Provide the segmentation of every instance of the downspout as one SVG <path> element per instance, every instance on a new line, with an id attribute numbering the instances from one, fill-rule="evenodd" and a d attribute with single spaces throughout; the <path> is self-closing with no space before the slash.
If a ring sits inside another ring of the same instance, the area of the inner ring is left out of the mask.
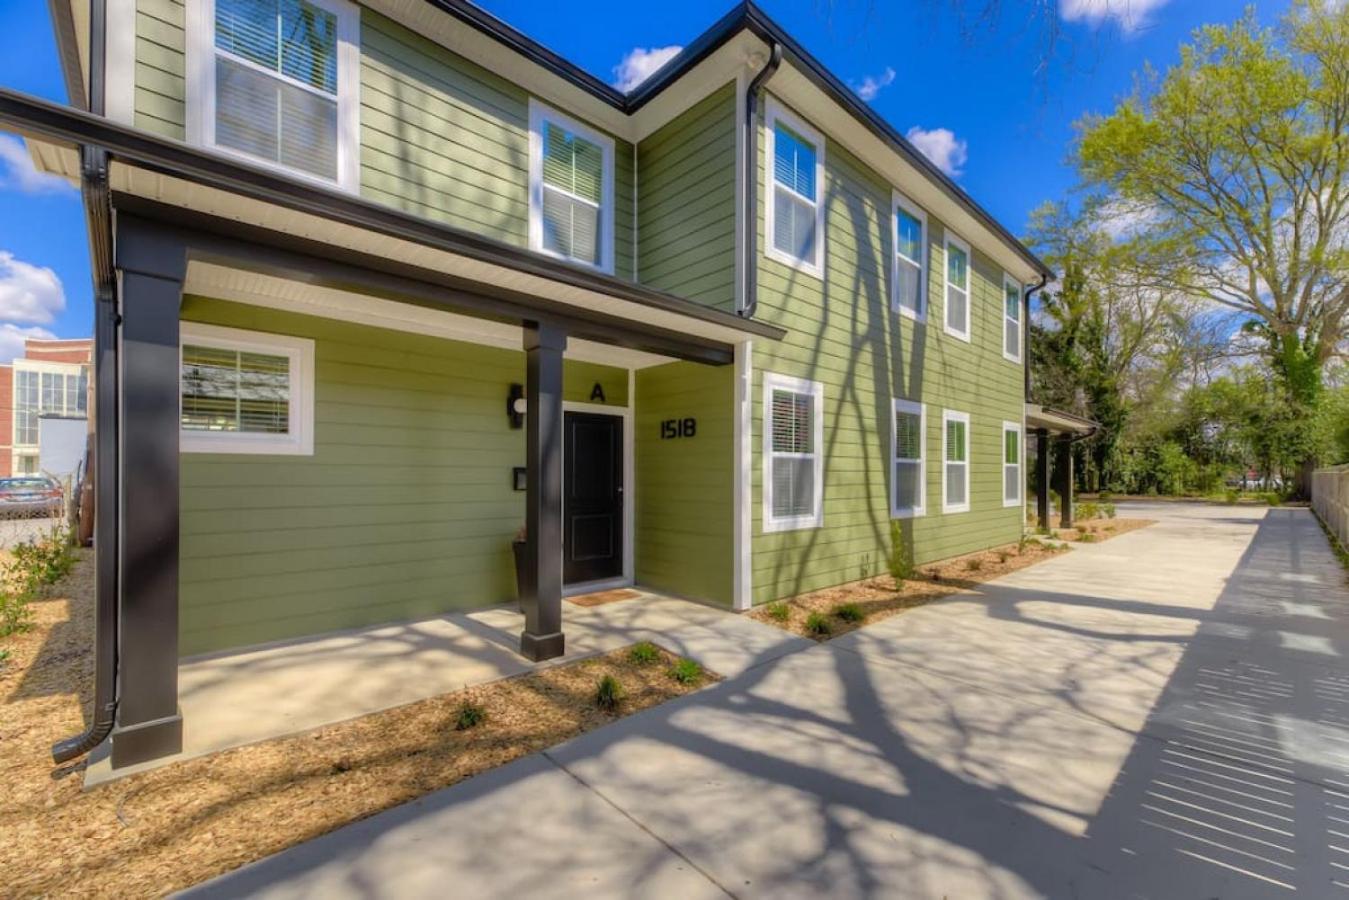
<path id="1" fill-rule="evenodd" d="M 1023 308 L 1024 335 L 1023 342 L 1024 392 L 1026 402 L 1032 402 L 1032 388 L 1030 344 L 1031 327 L 1030 318 L 1031 295 L 1041 290 L 1048 284 L 1051 276 L 1047 273 L 1042 273 L 1040 281 L 1024 291 Z"/>
<path id="2" fill-rule="evenodd" d="M 51 748 L 54 763 L 62 764 L 89 752 L 105 740 L 113 728 L 117 706 L 116 685 L 118 666 L 118 587 L 119 450 L 117 329 L 120 322 L 116 306 L 117 290 L 113 260 L 111 192 L 108 178 L 109 156 L 104 148 L 81 145 L 81 184 L 86 216 L 95 293 L 94 352 L 95 421 L 94 478 L 96 595 L 94 708 L 90 725 L 83 733 L 57 742 Z M 106 0 L 95 0 L 91 5 L 90 102 L 93 113 L 103 114 L 104 44 Z"/>
<path id="3" fill-rule="evenodd" d="M 777 70 L 782 61 L 783 49 L 780 43 L 774 41 L 769 60 L 747 87 L 745 108 L 746 128 L 744 169 L 746 181 L 744 195 L 745 208 L 743 213 L 744 283 L 744 294 L 741 306 L 736 313 L 745 318 L 753 318 L 757 308 L 757 237 L 758 233 L 757 168 L 757 133 L 758 96 L 762 87 Z"/>

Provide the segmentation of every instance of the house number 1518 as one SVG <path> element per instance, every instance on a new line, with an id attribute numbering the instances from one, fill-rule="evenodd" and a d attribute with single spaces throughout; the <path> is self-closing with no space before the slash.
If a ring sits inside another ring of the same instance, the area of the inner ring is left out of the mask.
<path id="1" fill-rule="evenodd" d="M 696 418 L 689 417 L 681 419 L 669 419 L 661 421 L 661 439 L 690 438 L 696 436 Z"/>

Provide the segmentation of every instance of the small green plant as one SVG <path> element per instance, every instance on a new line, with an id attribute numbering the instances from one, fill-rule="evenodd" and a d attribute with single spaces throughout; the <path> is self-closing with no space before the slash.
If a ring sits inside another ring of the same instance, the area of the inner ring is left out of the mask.
<path id="1" fill-rule="evenodd" d="M 1282 499 L 1279 493 L 1274 491 L 1268 491 L 1261 494 L 1260 497 L 1266 504 L 1272 507 L 1280 507 Z"/>
<path id="2" fill-rule="evenodd" d="M 983 566 L 983 560 L 978 557 L 969 558 L 965 563 L 965 570 L 972 572 L 977 572 L 981 570 Z"/>
<path id="3" fill-rule="evenodd" d="M 661 656 L 659 649 L 656 645 L 648 641 L 643 641 L 633 646 L 629 652 L 629 660 L 638 665 L 650 665 L 660 660 Z"/>
<path id="4" fill-rule="evenodd" d="M 1077 537 L 1077 541 L 1081 543 L 1090 543 L 1094 542 L 1098 539 L 1095 534 L 1089 531 L 1082 531 Z"/>
<path id="5" fill-rule="evenodd" d="M 785 622 L 790 618 L 790 609 L 787 603 L 783 601 L 777 601 L 767 605 L 766 610 L 766 614 L 772 619 L 780 623 Z"/>
<path id="6" fill-rule="evenodd" d="M 891 550 L 887 561 L 889 573 L 897 585 L 903 581 L 912 579 L 915 574 L 915 565 L 913 560 L 911 542 L 904 539 L 900 523 L 896 520 L 891 520 Z"/>
<path id="7" fill-rule="evenodd" d="M 74 562 L 68 529 L 58 526 L 42 537 L 16 545 L 11 551 L 12 559 L 5 571 L 7 578 L 27 580 L 35 591 L 55 584 L 68 574 Z"/>
<path id="8" fill-rule="evenodd" d="M 0 649 L 0 668 L 7 666 L 11 658 L 11 651 L 8 649 Z"/>
<path id="9" fill-rule="evenodd" d="M 1103 503 L 1107 503 L 1113 500 L 1113 494 L 1109 491 L 1100 491 L 1097 498 Z"/>
<path id="10" fill-rule="evenodd" d="M 858 623 L 864 620 L 866 616 L 865 612 L 859 604 L 854 602 L 849 602 L 835 606 L 831 612 L 837 618 L 845 622 L 852 623 Z"/>
<path id="11" fill-rule="evenodd" d="M 461 731 L 473 728 L 486 721 L 487 715 L 485 708 L 466 699 L 460 706 L 456 714 L 455 729 Z"/>
<path id="12" fill-rule="evenodd" d="M 36 596 L 31 584 L 26 580 L 12 578 L 6 566 L 4 577 L 0 578 L 0 636 L 6 636 L 25 631 L 31 627 L 33 614 L 30 604 Z"/>
<path id="13" fill-rule="evenodd" d="M 671 666 L 669 673 L 674 680 L 685 685 L 696 683 L 703 676 L 703 668 L 697 661 L 683 656 Z"/>
<path id="14" fill-rule="evenodd" d="M 613 675 L 607 674 L 602 677 L 598 683 L 595 695 L 595 703 L 600 709 L 610 712 L 617 710 L 625 696 L 625 692 L 620 682 Z"/>
<path id="15" fill-rule="evenodd" d="M 824 614 L 817 612 L 812 612 L 807 617 L 805 624 L 805 628 L 808 634 L 816 636 L 826 636 L 832 633 L 833 628 L 828 618 Z"/>
<path id="16" fill-rule="evenodd" d="M 1228 505 L 1234 505 L 1239 501 L 1240 493 L 1238 490 L 1229 488 L 1224 491 L 1223 498 L 1224 503 Z"/>
<path id="17" fill-rule="evenodd" d="M 1100 505 L 1102 513 L 1105 518 L 1112 519 L 1116 517 L 1117 512 L 1115 504 L 1112 502 L 1105 502 Z"/>

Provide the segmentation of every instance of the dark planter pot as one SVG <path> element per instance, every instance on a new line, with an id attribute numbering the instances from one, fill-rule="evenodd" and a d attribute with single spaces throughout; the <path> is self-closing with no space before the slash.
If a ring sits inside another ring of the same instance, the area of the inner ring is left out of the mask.
<path id="1" fill-rule="evenodd" d="M 512 546 L 516 575 L 518 600 L 522 611 L 524 598 L 533 594 L 534 588 L 528 563 L 528 543 L 524 541 L 513 541 Z"/>

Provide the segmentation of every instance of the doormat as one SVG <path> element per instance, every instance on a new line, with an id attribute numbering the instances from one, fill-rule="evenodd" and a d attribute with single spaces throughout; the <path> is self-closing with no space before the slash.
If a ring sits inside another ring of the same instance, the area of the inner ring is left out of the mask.
<path id="1" fill-rule="evenodd" d="M 615 589 L 606 591 L 573 596 L 566 599 L 573 604 L 584 607 L 592 607 L 641 597 L 641 592 L 627 589 Z"/>

